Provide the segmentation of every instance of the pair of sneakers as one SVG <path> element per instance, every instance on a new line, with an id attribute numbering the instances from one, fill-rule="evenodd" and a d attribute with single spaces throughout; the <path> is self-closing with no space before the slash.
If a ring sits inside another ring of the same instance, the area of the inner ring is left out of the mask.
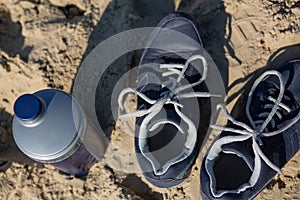
<path id="1" fill-rule="evenodd" d="M 229 114 L 224 105 L 220 104 L 215 109 L 222 110 L 229 121 L 227 126 L 210 125 L 210 116 L 212 112 L 211 103 L 211 98 L 219 98 L 218 94 L 210 94 L 206 83 L 211 69 L 203 50 L 203 45 L 197 24 L 189 15 L 182 13 L 172 13 L 163 19 L 150 36 L 147 47 L 142 55 L 139 67 L 138 84 L 137 88 L 126 88 L 120 93 L 118 101 L 120 109 L 124 111 L 123 102 L 124 97 L 130 93 L 136 94 L 138 99 L 137 111 L 120 115 L 120 117 L 136 117 L 135 148 L 138 162 L 145 177 L 150 183 L 158 187 L 167 188 L 177 186 L 186 180 L 198 156 L 199 152 L 206 141 L 209 126 L 222 131 L 212 144 L 203 161 L 200 174 L 201 182 L 201 195 L 203 199 L 251 199 L 263 189 L 300 148 L 299 118 L 300 88 L 297 83 L 300 78 L 300 60 L 294 60 L 273 70 L 267 71 L 260 76 L 245 95 L 245 101 L 240 106 L 240 114 L 234 118 Z M 218 84 L 223 80 L 213 80 Z"/>

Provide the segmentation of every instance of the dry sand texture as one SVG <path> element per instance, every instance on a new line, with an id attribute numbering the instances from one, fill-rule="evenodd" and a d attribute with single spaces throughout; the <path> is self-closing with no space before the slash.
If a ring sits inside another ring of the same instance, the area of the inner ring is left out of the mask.
<path id="1" fill-rule="evenodd" d="M 197 161 L 189 178 L 184 184 L 172 189 L 160 189 L 150 186 L 139 173 L 126 173 L 112 168 L 115 166 L 139 170 L 134 161 L 133 138 L 129 137 L 125 132 L 131 132 L 133 121 L 119 121 L 115 124 L 109 114 L 102 110 L 101 104 L 109 99 L 109 90 L 105 90 L 105 83 L 100 83 L 99 91 L 104 90 L 103 97 L 98 96 L 99 110 L 107 120 L 103 124 L 111 135 L 112 143 L 120 148 L 109 149 L 108 155 L 113 151 L 114 159 L 107 165 L 100 163 L 94 166 L 85 180 L 69 177 L 61 174 L 51 166 L 44 166 L 34 163 L 30 159 L 21 156 L 12 142 L 11 131 L 12 106 L 17 96 L 27 92 L 32 92 L 47 87 L 60 89 L 70 92 L 77 69 L 85 56 L 100 42 L 114 34 L 134 27 L 153 26 L 168 13 L 177 10 L 191 13 L 201 25 L 205 44 L 207 49 L 220 69 L 228 92 L 228 109 L 232 108 L 245 82 L 250 77 L 251 73 L 269 66 L 277 65 L 300 54 L 300 0 L 292 0 L 163 0 L 53 0 L 0 0 L 0 161 L 9 158 L 14 160 L 13 166 L 4 173 L 0 173 L 0 199 L 199 199 L 199 173 L 202 154 Z M 284 167 L 282 175 L 277 175 L 271 183 L 258 195 L 255 199 L 300 199 L 300 152 Z M 116 60 L 114 71 L 108 71 L 106 74 L 108 82 L 114 79 L 119 72 L 137 63 L 138 60 L 135 51 Z M 135 104 L 133 97 L 128 103 L 128 107 L 133 109 Z M 120 150 L 125 150 L 132 153 L 124 156 Z M 213 134 L 209 142 L 214 138 Z"/>

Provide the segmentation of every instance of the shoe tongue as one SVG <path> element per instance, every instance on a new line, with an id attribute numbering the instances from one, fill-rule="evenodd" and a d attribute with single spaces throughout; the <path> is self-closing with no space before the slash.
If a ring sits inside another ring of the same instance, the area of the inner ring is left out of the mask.
<path id="1" fill-rule="evenodd" d="M 162 64 L 180 64 L 184 66 L 189 58 L 194 54 L 190 54 L 185 57 L 180 57 L 179 55 L 175 54 L 167 54 L 169 55 L 165 55 L 160 58 Z M 195 77 L 195 78 L 193 79 L 198 80 L 200 77 L 200 75 L 199 70 L 200 72 L 203 67 L 200 66 L 202 66 L 202 62 L 198 59 L 195 59 L 197 60 L 191 62 L 186 70 L 184 74 L 187 77 Z M 195 76 L 198 76 L 196 77 Z"/>
<path id="2" fill-rule="evenodd" d="M 266 101 L 268 97 L 269 96 L 273 96 L 271 97 L 275 98 L 278 96 L 279 90 L 279 83 L 277 84 L 278 81 L 271 82 L 273 81 L 270 80 L 268 80 L 273 78 L 274 77 L 267 79 L 267 80 L 260 83 L 255 90 L 253 96 L 251 103 L 251 107 L 254 107 L 254 109 L 257 113 L 257 108 L 262 108 L 263 106 L 264 101 Z"/>
<path id="3" fill-rule="evenodd" d="M 165 105 L 163 109 L 157 114 L 153 117 L 147 127 L 148 132 L 147 135 L 147 139 L 146 143 L 148 147 L 149 152 L 151 153 L 153 157 L 148 157 L 148 159 L 151 159 L 153 163 L 158 163 L 161 171 L 169 163 L 171 163 L 171 166 L 179 160 L 180 156 L 185 149 L 185 142 L 187 139 L 187 134 L 185 131 L 188 127 L 184 127 L 184 123 L 181 123 L 181 119 L 174 109 L 168 105 Z M 182 132 L 179 130 L 181 128 Z"/>
<path id="4" fill-rule="evenodd" d="M 250 141 L 246 140 L 246 141 L 235 143 L 227 144 L 222 146 L 222 151 L 223 153 L 227 153 L 234 154 L 242 158 L 247 164 L 252 171 L 253 171 L 254 167 L 254 155 Z"/>
<path id="5" fill-rule="evenodd" d="M 237 194 L 244 190 L 245 185 L 248 185 L 249 182 L 253 173 L 254 165 L 254 155 L 253 151 L 251 147 L 251 139 L 245 141 L 232 143 L 224 145 L 222 145 L 221 150 L 218 155 L 214 160 L 213 165 L 207 165 L 209 170 L 207 171 L 210 175 L 211 179 L 211 191 L 214 191 L 214 194 L 226 193 L 228 192 Z"/>
<path id="6" fill-rule="evenodd" d="M 270 77 L 269 77 L 258 85 L 254 92 L 250 107 L 250 114 L 252 117 L 254 121 L 259 120 L 264 120 L 267 118 L 258 117 L 258 115 L 264 112 L 266 112 L 270 113 L 272 109 L 272 107 L 267 109 L 263 107 L 268 104 L 275 106 L 274 105 L 274 103 L 269 100 L 268 101 L 268 97 L 273 97 L 271 98 L 277 99 L 280 91 L 280 85 L 279 81 L 276 77 L 272 76 Z M 267 127 L 269 131 L 281 129 L 280 128 L 285 124 L 281 122 L 283 122 L 291 119 L 294 118 L 297 113 L 296 112 L 292 112 L 290 113 L 283 109 L 279 107 L 278 110 L 283 117 L 284 118 L 280 119 L 275 114 L 273 118 L 273 119 L 276 125 L 275 127 L 272 127 L 270 122 Z M 287 106 L 293 111 L 297 110 L 299 106 L 298 106 L 297 102 L 294 98 L 289 92 L 285 90 L 284 95 L 281 101 L 281 103 L 282 103 Z"/>

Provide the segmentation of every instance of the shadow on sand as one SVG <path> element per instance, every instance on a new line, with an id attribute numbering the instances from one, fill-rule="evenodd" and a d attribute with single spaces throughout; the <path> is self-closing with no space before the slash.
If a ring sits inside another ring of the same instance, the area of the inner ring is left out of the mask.
<path id="1" fill-rule="evenodd" d="M 163 7 L 160 0 L 149 1 L 143 0 L 133 0 L 135 1 L 127 0 L 121 1 L 117 0 L 113 0 L 107 7 L 98 24 L 94 28 L 91 34 L 88 42 L 88 46 L 84 55 L 84 59 L 93 48 L 106 39 L 120 32 L 140 27 L 153 27 L 165 16 L 169 13 L 173 12 L 175 8 L 172 0 L 163 0 Z M 95 106 L 98 120 L 102 129 L 109 138 L 114 127 L 115 121 L 111 109 L 106 109 L 111 107 L 111 101 L 113 90 L 118 81 L 122 75 L 135 66 L 137 66 L 139 58 L 140 51 L 135 51 L 133 52 L 129 52 L 116 59 L 105 71 L 101 78 L 97 88 Z"/>
<path id="2" fill-rule="evenodd" d="M 12 120 L 13 118 L 10 113 L 7 112 L 4 108 L 0 108 L 0 172 L 4 171 L 9 167 L 11 162 L 16 162 L 24 164 L 31 164 L 35 163 L 35 162 L 22 153 L 18 148 L 13 138 L 12 131 Z"/>
<path id="3" fill-rule="evenodd" d="M 13 22 L 8 8 L 7 8 L 5 4 L 1 3 L 0 4 L 0 49 L 4 51 L 11 56 L 15 56 L 19 54 L 21 59 L 25 61 L 27 61 L 32 48 L 28 46 L 24 47 L 24 37 L 22 34 L 22 27 L 20 23 L 18 22 Z"/>

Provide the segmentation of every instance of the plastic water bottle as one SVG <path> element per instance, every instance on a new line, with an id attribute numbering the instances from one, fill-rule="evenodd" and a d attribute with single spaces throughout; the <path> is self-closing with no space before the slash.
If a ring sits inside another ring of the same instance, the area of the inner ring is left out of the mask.
<path id="1" fill-rule="evenodd" d="M 100 160 L 104 154 L 106 147 L 105 140 L 89 121 L 85 115 L 77 101 L 70 95 L 62 91 L 51 89 L 45 89 L 32 94 L 26 94 L 19 97 L 14 104 L 13 134 L 15 142 L 22 152 L 34 160 L 43 163 L 49 163 L 66 173 L 77 176 L 82 176 L 86 175 L 91 166 Z M 98 151 L 94 155 L 89 149 L 89 147 Z"/>

